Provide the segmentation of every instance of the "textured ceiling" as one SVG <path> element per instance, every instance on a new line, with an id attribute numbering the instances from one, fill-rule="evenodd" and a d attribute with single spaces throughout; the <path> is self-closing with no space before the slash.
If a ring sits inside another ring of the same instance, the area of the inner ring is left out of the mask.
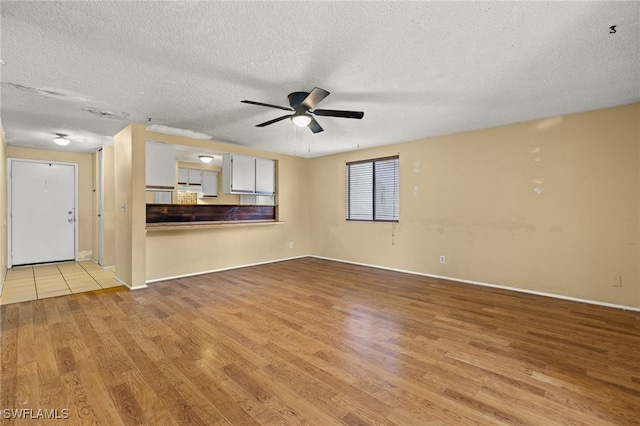
<path id="1" fill-rule="evenodd" d="M 287 154 L 315 156 L 608 107 L 640 102 L 640 2 L 237 2 L 1 1 L 0 121 L 8 145 L 91 152 L 112 141 L 112 136 L 132 121 L 210 135 L 211 139 Z M 317 86 L 332 92 L 318 108 L 365 111 L 363 120 L 317 117 L 325 132 L 315 134 L 286 120 L 260 129 L 254 125 L 282 115 L 283 111 L 239 103 L 245 99 L 286 106 L 288 92 L 310 90 Z M 56 148 L 51 141 L 55 133 L 68 134 L 72 142 L 67 148 Z"/>

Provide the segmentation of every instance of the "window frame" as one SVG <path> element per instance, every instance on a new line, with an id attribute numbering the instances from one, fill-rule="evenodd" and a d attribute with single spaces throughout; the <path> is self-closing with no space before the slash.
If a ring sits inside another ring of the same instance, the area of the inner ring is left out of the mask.
<path id="1" fill-rule="evenodd" d="M 398 223 L 400 218 L 399 209 L 399 196 L 400 188 L 399 179 L 400 171 L 399 162 L 400 154 L 384 157 L 346 162 L 345 167 L 345 214 L 347 222 L 373 222 L 394 223 Z M 397 199 L 395 200 L 397 219 L 376 219 L 376 185 L 375 164 L 378 162 L 389 161 L 392 160 L 397 160 Z M 350 200 L 351 190 L 351 177 L 349 167 L 352 165 L 363 164 L 368 163 L 372 164 L 372 219 L 355 219 L 351 218 L 351 204 Z"/>

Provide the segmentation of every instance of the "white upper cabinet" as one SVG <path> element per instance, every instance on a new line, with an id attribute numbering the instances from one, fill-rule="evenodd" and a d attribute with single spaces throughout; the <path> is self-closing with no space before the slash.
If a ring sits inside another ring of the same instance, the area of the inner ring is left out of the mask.
<path id="1" fill-rule="evenodd" d="M 202 170 L 198 169 L 194 169 L 178 167 L 178 185 L 182 187 L 187 186 L 202 186 Z"/>
<path id="2" fill-rule="evenodd" d="M 178 188 L 186 190 L 195 191 L 199 193 L 198 197 L 218 197 L 218 171 L 195 169 L 179 167 L 178 170 Z"/>
<path id="3" fill-rule="evenodd" d="M 247 193 L 251 194 L 255 193 L 255 157 L 233 154 L 225 154 L 223 157 L 223 189 L 224 193 L 233 194 L 238 194 Z"/>
<path id="4" fill-rule="evenodd" d="M 218 172 L 214 171 L 204 170 L 202 172 L 202 197 L 218 197 Z"/>
<path id="5" fill-rule="evenodd" d="M 271 195 L 275 193 L 275 160 L 267 159 L 235 154 L 227 154 L 223 156 L 222 183 L 222 189 L 225 194 L 256 194 Z"/>
<path id="6" fill-rule="evenodd" d="M 238 193 L 255 193 L 255 158 L 241 155 L 231 155 L 231 191 Z"/>
<path id="7" fill-rule="evenodd" d="M 182 186 L 188 184 L 189 178 L 188 169 L 186 168 L 179 167 L 178 170 L 178 185 Z"/>
<path id="8" fill-rule="evenodd" d="M 270 195 L 275 193 L 275 161 L 270 159 L 256 158 L 255 161 L 256 178 L 255 183 L 255 194 L 263 194 Z"/>
<path id="9" fill-rule="evenodd" d="M 146 187 L 150 189 L 171 190 L 175 189 L 175 149 L 174 145 L 156 142 L 146 141 Z"/>
<path id="10" fill-rule="evenodd" d="M 178 186 L 198 186 L 202 185 L 202 170 L 198 169 L 190 169 L 183 167 L 178 167 Z"/>
<path id="11" fill-rule="evenodd" d="M 198 185 L 196 186 L 202 185 L 202 170 L 196 169 L 187 169 L 188 171 L 188 185 L 192 186 L 193 185 Z"/>

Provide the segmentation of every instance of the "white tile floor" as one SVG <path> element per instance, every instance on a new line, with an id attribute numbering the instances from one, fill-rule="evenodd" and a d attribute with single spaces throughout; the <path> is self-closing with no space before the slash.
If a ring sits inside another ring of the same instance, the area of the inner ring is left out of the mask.
<path id="1" fill-rule="evenodd" d="M 93 261 L 82 261 L 80 262 L 69 262 L 12 268 L 8 270 L 0 300 L 1 305 L 58 296 L 119 286 L 122 285 L 115 280 L 113 271 L 103 269 Z"/>

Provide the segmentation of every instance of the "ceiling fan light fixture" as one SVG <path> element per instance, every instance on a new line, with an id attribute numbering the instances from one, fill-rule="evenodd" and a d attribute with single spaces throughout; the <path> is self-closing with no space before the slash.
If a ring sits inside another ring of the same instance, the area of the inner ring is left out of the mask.
<path id="1" fill-rule="evenodd" d="M 57 134 L 55 138 L 54 137 L 53 142 L 60 146 L 67 146 L 70 142 L 70 140 L 65 136 L 67 135 Z"/>
<path id="2" fill-rule="evenodd" d="M 291 118 L 295 125 L 299 127 L 303 127 L 308 126 L 311 121 L 311 116 L 305 113 L 300 113 L 302 114 L 294 114 Z"/>
<path id="3" fill-rule="evenodd" d="M 214 156 L 206 155 L 199 155 L 198 157 L 202 163 L 203 163 L 207 164 L 212 162 L 214 158 L 212 157 Z"/>
<path id="4" fill-rule="evenodd" d="M 316 108 L 317 104 L 327 97 L 330 93 L 323 89 L 316 87 L 310 92 L 293 92 L 288 95 L 290 107 L 286 107 L 247 100 L 242 100 L 241 103 L 245 103 L 260 106 L 284 110 L 294 112 L 290 115 L 283 115 L 276 118 L 256 125 L 256 127 L 265 127 L 281 121 L 290 118 L 297 127 L 308 127 L 312 133 L 316 134 L 324 130 L 321 126 L 311 115 L 357 119 L 363 119 L 364 112 L 358 111 L 319 109 Z"/>

